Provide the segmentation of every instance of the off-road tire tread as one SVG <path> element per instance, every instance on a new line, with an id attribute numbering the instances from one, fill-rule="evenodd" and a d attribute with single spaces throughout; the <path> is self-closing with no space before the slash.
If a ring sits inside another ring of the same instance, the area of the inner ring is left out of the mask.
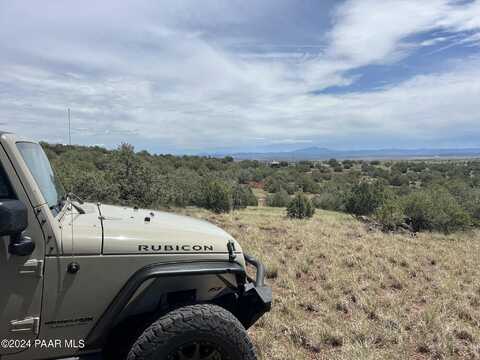
<path id="1" fill-rule="evenodd" d="M 164 316 L 150 325 L 136 341 L 130 351 L 127 360 L 153 360 L 153 357 L 158 348 L 166 346 L 173 337 L 178 336 L 185 332 L 194 330 L 198 331 L 223 334 L 237 351 L 241 359 L 248 360 L 255 360 L 257 359 L 254 347 L 247 334 L 246 330 L 234 315 L 220 306 L 209 304 L 200 304 L 196 305 L 186 306 L 175 310 Z"/>

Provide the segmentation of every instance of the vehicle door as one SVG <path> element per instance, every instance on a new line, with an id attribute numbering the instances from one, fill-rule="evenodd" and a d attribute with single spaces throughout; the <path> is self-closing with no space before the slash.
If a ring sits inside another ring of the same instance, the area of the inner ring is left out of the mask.
<path id="1" fill-rule="evenodd" d="M 28 225 L 21 235 L 22 239 L 32 240 L 35 246 L 34 251 L 27 255 L 20 255 L 13 253 L 9 246 L 12 236 L 0 236 L 0 338 L 2 342 L 0 348 L 0 356 L 24 351 L 28 342 L 32 342 L 39 334 L 42 299 L 43 279 L 43 268 L 45 252 L 45 241 L 41 224 L 37 218 L 36 213 L 12 164 L 4 148 L 0 142 L 0 201 L 19 200 L 26 206 L 28 213 Z"/>

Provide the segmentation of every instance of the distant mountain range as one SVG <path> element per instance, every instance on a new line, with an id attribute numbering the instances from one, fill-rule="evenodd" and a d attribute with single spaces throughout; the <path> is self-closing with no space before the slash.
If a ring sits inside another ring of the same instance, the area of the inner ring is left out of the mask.
<path id="1" fill-rule="evenodd" d="M 469 158 L 480 157 L 480 148 L 447 149 L 387 149 L 365 150 L 336 150 L 318 147 L 309 147 L 291 151 L 279 152 L 264 152 L 218 153 L 206 154 L 210 156 L 219 157 L 231 156 L 237 160 L 252 160 L 275 161 L 273 160 L 284 161 L 317 160 L 324 160 L 333 158 L 338 159 L 363 159 L 367 160 L 374 159 L 416 159 L 439 158 Z"/>

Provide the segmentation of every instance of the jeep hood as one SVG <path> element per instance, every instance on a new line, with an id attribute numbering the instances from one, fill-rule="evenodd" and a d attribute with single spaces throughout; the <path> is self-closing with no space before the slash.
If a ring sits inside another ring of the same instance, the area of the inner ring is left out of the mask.
<path id="1" fill-rule="evenodd" d="M 101 218 L 99 221 L 103 222 L 103 254 L 149 254 L 218 253 L 228 253 L 227 243 L 234 240 L 230 235 L 218 227 L 207 222 L 188 217 L 165 212 L 105 205 L 101 205 L 99 209 Z M 236 252 L 241 250 L 238 244 L 234 242 Z"/>

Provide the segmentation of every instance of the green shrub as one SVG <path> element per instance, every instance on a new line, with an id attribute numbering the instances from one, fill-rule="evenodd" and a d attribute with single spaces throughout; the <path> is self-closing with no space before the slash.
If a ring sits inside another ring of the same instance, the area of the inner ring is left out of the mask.
<path id="1" fill-rule="evenodd" d="M 390 184 L 393 186 L 401 187 L 402 186 L 408 186 L 409 184 L 409 179 L 406 175 L 395 173 L 394 173 L 390 179 Z"/>
<path id="2" fill-rule="evenodd" d="M 298 161 L 300 162 L 296 163 L 296 168 L 301 172 L 306 172 L 310 171 L 311 168 L 314 168 L 314 163 L 310 161 L 304 160 L 302 161 Z"/>
<path id="3" fill-rule="evenodd" d="M 212 181 L 207 181 L 203 186 L 200 203 L 200 206 L 217 213 L 229 212 L 232 208 L 233 204 L 231 191 L 229 187 L 225 182 L 218 180 L 214 180 Z"/>
<path id="4" fill-rule="evenodd" d="M 404 209 L 403 205 L 399 199 L 393 196 L 385 199 L 381 206 L 375 211 L 375 219 L 381 224 L 384 231 L 392 231 L 394 230 L 405 221 Z"/>
<path id="5" fill-rule="evenodd" d="M 373 167 L 373 169 L 369 172 L 369 176 L 370 176 L 377 179 L 383 179 L 387 181 L 387 182 L 390 181 L 390 177 L 391 177 L 390 171 L 381 167 Z"/>
<path id="6" fill-rule="evenodd" d="M 281 189 L 281 190 L 267 197 L 267 206 L 274 207 L 285 207 L 289 204 L 290 200 L 290 197 L 288 193 L 283 189 Z"/>
<path id="7" fill-rule="evenodd" d="M 71 191 L 86 201 L 112 203 L 119 203 L 119 190 L 117 184 L 112 184 L 106 179 L 104 175 L 100 173 L 87 172 L 79 174 L 74 178 L 67 191 Z"/>
<path id="8" fill-rule="evenodd" d="M 315 209 L 310 199 L 302 193 L 297 193 L 288 205 L 287 210 L 287 215 L 288 217 L 297 219 L 310 218 L 314 215 Z"/>
<path id="9" fill-rule="evenodd" d="M 468 213 L 460 206 L 455 198 L 444 188 L 440 186 L 433 186 L 435 187 L 425 190 L 414 192 L 408 196 L 405 201 L 405 215 L 410 219 L 413 229 L 416 231 L 428 230 L 429 231 L 439 231 L 447 233 L 463 229 L 470 225 L 471 219 Z"/>
<path id="10" fill-rule="evenodd" d="M 335 192 L 324 192 L 315 196 L 313 199 L 313 203 L 316 208 L 321 209 L 333 211 L 343 211 L 345 210 L 343 193 Z"/>
<path id="11" fill-rule="evenodd" d="M 362 182 L 353 187 L 349 194 L 347 194 L 345 207 L 347 212 L 357 215 L 371 215 L 382 205 L 385 199 L 385 187 L 379 182 L 370 183 Z"/>
<path id="12" fill-rule="evenodd" d="M 258 201 L 250 188 L 246 186 L 242 186 L 237 184 L 233 187 L 232 194 L 232 205 L 233 209 L 240 209 L 245 208 L 248 206 L 258 206 Z"/>
<path id="13" fill-rule="evenodd" d="M 297 187 L 295 183 L 293 182 L 289 182 L 291 183 L 285 183 L 283 187 L 287 192 L 289 195 L 293 195 L 297 191 Z"/>
<path id="14" fill-rule="evenodd" d="M 251 170 L 247 169 L 240 169 L 240 170 L 237 177 L 240 184 L 246 184 L 251 181 L 253 180 L 253 175 Z"/>
<path id="15" fill-rule="evenodd" d="M 471 186 L 463 181 L 459 180 L 449 181 L 445 185 L 449 192 L 454 196 L 457 201 L 462 207 L 476 222 L 480 222 L 480 189 Z"/>
<path id="16" fill-rule="evenodd" d="M 195 171 L 187 169 L 182 168 L 170 171 L 169 173 L 158 178 L 155 184 L 156 194 L 155 200 L 159 205 L 168 206 L 170 205 L 182 207 L 195 204 L 202 195 L 202 179 Z"/>
<path id="17" fill-rule="evenodd" d="M 372 173 L 373 172 L 375 168 L 367 162 L 363 162 L 361 166 L 361 171 L 366 174 Z"/>
<path id="18" fill-rule="evenodd" d="M 264 185 L 264 189 L 268 192 L 271 193 L 275 193 L 281 190 L 283 186 L 282 187 L 283 183 L 277 179 L 271 177 L 267 178 Z"/>
<path id="19" fill-rule="evenodd" d="M 308 176 L 304 175 L 297 179 L 296 183 L 301 190 L 306 193 L 318 193 L 319 189 L 319 188 L 318 184 L 314 181 L 311 175 Z"/>
<path id="20" fill-rule="evenodd" d="M 333 158 L 327 161 L 327 162 L 329 166 L 333 168 L 339 165 L 339 162 L 335 159 Z"/>
<path id="21" fill-rule="evenodd" d="M 392 166 L 392 170 L 396 172 L 401 172 L 399 173 L 406 174 L 408 171 L 409 167 L 409 163 L 404 161 L 398 161 L 400 162 L 395 162 Z"/>
<path id="22" fill-rule="evenodd" d="M 351 160 L 346 160 L 342 161 L 342 162 L 344 169 L 350 169 L 354 166 L 355 162 Z"/>
<path id="23" fill-rule="evenodd" d="M 247 206 L 258 206 L 258 199 L 250 187 L 248 187 L 246 188 L 247 194 Z"/>
<path id="24" fill-rule="evenodd" d="M 145 160 L 137 158 L 132 145 L 124 143 L 113 152 L 113 158 L 110 164 L 110 173 L 115 182 L 118 186 L 119 196 L 119 201 L 123 204 L 133 205 L 145 207 L 152 203 L 153 198 L 153 194 L 152 190 L 154 182 L 154 175 L 152 169 Z"/>
<path id="25" fill-rule="evenodd" d="M 426 163 L 424 162 L 412 162 L 410 165 L 411 170 L 418 173 L 426 169 L 427 167 Z"/>

